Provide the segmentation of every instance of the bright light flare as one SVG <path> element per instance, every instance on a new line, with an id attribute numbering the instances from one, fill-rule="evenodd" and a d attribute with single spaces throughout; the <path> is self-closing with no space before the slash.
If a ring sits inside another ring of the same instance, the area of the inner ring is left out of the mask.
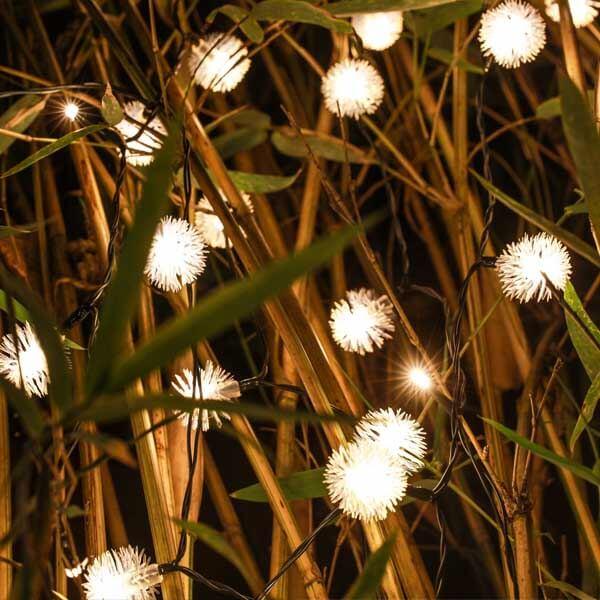
<path id="1" fill-rule="evenodd" d="M 433 381 L 430 374 L 427 369 L 416 364 L 415 366 L 409 367 L 406 373 L 406 379 L 412 390 L 416 392 L 426 392 L 432 389 L 433 385 Z"/>
<path id="2" fill-rule="evenodd" d="M 72 101 L 68 101 L 68 102 L 64 104 L 63 113 L 66 118 L 72 122 L 74 122 L 78 119 L 80 112 L 79 106 L 76 102 Z"/>
<path id="3" fill-rule="evenodd" d="M 392 46 L 399 38 L 403 30 L 403 13 L 400 11 L 390 11 L 388 12 L 382 12 L 358 14 L 353 16 L 351 22 L 353 27 L 357 34 L 361 39 L 362 43 L 365 48 L 377 51 L 382 51 Z"/>

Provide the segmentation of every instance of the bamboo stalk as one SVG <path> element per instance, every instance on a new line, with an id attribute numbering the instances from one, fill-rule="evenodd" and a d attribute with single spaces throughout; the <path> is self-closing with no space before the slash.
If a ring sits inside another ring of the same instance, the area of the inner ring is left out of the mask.
<path id="1" fill-rule="evenodd" d="M 4 537 L 11 529 L 12 521 L 11 478 L 10 445 L 10 432 L 8 422 L 8 406 L 4 392 L 0 392 L 0 537 Z M 0 546 L 0 557 L 7 560 L 0 561 L 0 597 L 9 598 L 12 587 L 12 567 L 10 563 L 13 555 L 12 545 L 10 541 Z"/>

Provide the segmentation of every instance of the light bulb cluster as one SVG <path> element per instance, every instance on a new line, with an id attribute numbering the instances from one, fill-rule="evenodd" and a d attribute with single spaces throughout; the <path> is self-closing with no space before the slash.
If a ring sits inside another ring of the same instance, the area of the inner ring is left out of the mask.
<path id="1" fill-rule="evenodd" d="M 586 27 L 594 21 L 598 14 L 598 9 L 600 6 L 600 2 L 593 0 L 569 0 L 569 7 L 573 21 L 573 23 L 576 28 Z M 560 22 L 560 14 L 558 2 L 555 0 L 545 0 L 545 7 L 546 13 L 554 22 Z"/>
<path id="2" fill-rule="evenodd" d="M 348 291 L 345 298 L 336 302 L 332 308 L 329 322 L 333 337 L 340 347 L 347 351 L 363 355 L 374 351 L 375 347 L 381 348 L 385 340 L 390 338 L 395 328 L 392 317 L 393 308 L 389 298 L 385 295 L 378 296 L 374 290 L 359 288 L 361 289 Z"/>
<path id="3" fill-rule="evenodd" d="M 240 384 L 224 369 L 208 360 L 203 368 L 199 370 L 199 375 L 195 379 L 192 371 L 184 369 L 182 373 L 175 376 L 172 386 L 176 392 L 185 397 L 193 399 L 200 403 L 204 400 L 230 401 L 241 396 Z M 213 419 L 218 427 L 222 426 L 221 417 L 231 419 L 227 413 L 201 409 L 192 413 L 186 412 L 179 413 L 179 417 L 186 427 L 191 420 L 192 429 L 197 430 L 199 423 L 203 431 L 208 431 L 210 424 L 210 419 Z"/>
<path id="4" fill-rule="evenodd" d="M 110 549 L 92 560 L 84 574 L 83 586 L 86 600 L 156 600 L 158 592 L 157 588 L 163 579 L 157 564 L 151 563 L 143 551 L 129 546 L 116 549 Z"/>
<path id="5" fill-rule="evenodd" d="M 410 475 L 422 468 L 427 449 L 424 429 L 403 411 L 389 408 L 369 412 L 359 423 L 352 441 L 336 450 L 330 456 L 324 472 L 324 481 L 330 498 L 345 514 L 362 521 L 383 520 L 404 499 Z"/>

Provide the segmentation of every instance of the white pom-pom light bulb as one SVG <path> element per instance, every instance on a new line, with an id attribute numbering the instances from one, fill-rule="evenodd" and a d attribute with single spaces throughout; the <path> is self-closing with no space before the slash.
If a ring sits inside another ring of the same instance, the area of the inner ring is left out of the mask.
<path id="1" fill-rule="evenodd" d="M 392 46 L 399 38 L 403 29 L 403 13 L 400 11 L 390 11 L 388 12 L 382 12 L 359 14 L 353 16 L 351 21 L 354 29 L 361 40 L 364 47 L 371 50 L 382 51 Z"/>
<path id="2" fill-rule="evenodd" d="M 214 212 L 207 198 L 203 195 L 198 202 L 196 206 L 195 217 L 195 224 L 202 236 L 206 244 L 214 248 L 227 248 L 228 240 L 224 232 L 224 226 L 220 218 Z M 246 206 L 251 213 L 255 210 L 249 194 L 241 192 L 241 196 Z M 227 206 L 228 202 L 224 199 Z"/>
<path id="3" fill-rule="evenodd" d="M 546 40 L 545 23 L 539 12 L 529 4 L 520 0 L 507 0 L 496 7 L 485 12 L 481 19 L 481 25 L 479 33 L 479 39 L 483 53 L 486 57 L 491 56 L 499 65 L 509 68 L 515 68 L 524 63 L 532 61 L 544 47 Z"/>
<path id="4" fill-rule="evenodd" d="M 591 24 L 595 19 L 598 14 L 598 9 L 600 2 L 593 0 L 569 0 L 569 7 L 573 21 L 574 26 L 577 28 L 585 27 Z M 555 22 L 560 22 L 560 14 L 558 2 L 555 0 L 545 0 L 545 7 L 547 15 Z"/>
<path id="5" fill-rule="evenodd" d="M 66 118 L 72 122 L 76 121 L 79 115 L 80 110 L 79 105 L 73 101 L 69 101 L 64 104 L 63 109 L 63 113 Z"/>
<path id="6" fill-rule="evenodd" d="M 0 346 L 0 373 L 18 388 L 22 388 L 28 396 L 36 396 L 41 397 L 47 395 L 49 379 L 49 372 L 46 357 L 37 337 L 30 324 L 26 322 L 24 326 L 16 325 L 16 331 L 17 343 L 15 343 L 14 336 L 10 333 L 3 336 Z"/>
<path id="7" fill-rule="evenodd" d="M 338 506 L 345 514 L 362 521 L 383 520 L 405 496 L 407 484 L 407 473 L 402 462 L 375 442 L 362 440 L 341 447 L 331 454 L 324 473 L 324 479 L 331 501 Z"/>
<path id="8" fill-rule="evenodd" d="M 427 448 L 425 440 L 425 432 L 418 422 L 402 411 L 388 408 L 369 412 L 366 416 L 362 418 L 357 427 L 356 434 L 358 442 L 367 441 L 373 442 L 384 450 L 400 460 L 408 474 L 415 472 L 423 467 L 423 461 Z"/>
<path id="9" fill-rule="evenodd" d="M 167 216 L 161 220 L 155 233 L 145 268 L 145 273 L 151 283 L 163 291 L 174 292 L 181 290 L 183 286 L 191 283 L 204 271 L 206 264 L 206 247 L 199 231 L 187 221 Z"/>
<path id="10" fill-rule="evenodd" d="M 155 600 L 157 596 L 157 586 L 163 581 L 157 564 L 151 563 L 142 551 L 130 546 L 120 548 L 108 550 L 94 559 L 86 571 L 83 584 L 86 600 Z"/>
<path id="11" fill-rule="evenodd" d="M 146 127 L 147 117 L 144 116 L 145 108 L 141 102 L 137 101 L 128 102 L 124 107 L 124 112 L 127 117 L 114 126 L 122 135 L 126 141 L 126 159 L 128 163 L 134 166 L 148 166 L 154 159 L 153 152 L 162 146 L 162 142 L 159 136 L 166 135 L 166 131 L 163 125 L 159 119 L 154 117 Z M 128 141 L 129 138 L 135 138 Z"/>
<path id="12" fill-rule="evenodd" d="M 188 67 L 191 74 L 197 84 L 206 89 L 210 89 L 216 92 L 227 92 L 233 90 L 242 80 L 251 66 L 251 61 L 247 57 L 248 52 L 241 40 L 235 36 L 218 33 L 213 33 L 201 39 L 191 50 Z"/>
<path id="13" fill-rule="evenodd" d="M 351 59 L 344 59 L 331 67 L 323 77 L 321 87 L 327 109 L 334 114 L 358 119 L 362 115 L 374 113 L 380 105 L 384 96 L 384 85 L 383 80 L 375 68 L 367 60 Z"/>
<path id="14" fill-rule="evenodd" d="M 391 338 L 391 334 L 394 330 L 394 324 L 392 318 L 393 309 L 391 303 L 386 295 L 379 296 L 372 290 L 363 288 L 347 292 L 346 298 L 335 303 L 330 316 L 330 325 L 334 339 L 344 350 L 361 354 L 374 351 L 374 347 L 380 348 L 386 339 Z"/>
<path id="15" fill-rule="evenodd" d="M 200 372 L 199 380 L 194 381 L 194 376 L 191 370 L 184 369 L 182 375 L 176 375 L 172 385 L 177 392 L 187 398 L 192 398 L 198 401 L 209 400 L 230 401 L 241 396 L 241 392 L 239 384 L 230 374 L 219 366 L 214 364 L 209 360 Z M 207 431 L 210 426 L 210 417 L 214 420 L 219 428 L 222 424 L 220 416 L 230 419 L 227 413 L 220 414 L 216 411 L 209 411 L 203 409 L 199 420 L 198 410 L 191 413 L 192 427 L 196 431 L 200 420 L 202 430 Z M 190 413 L 180 413 L 179 417 L 187 427 L 189 421 Z"/>
<path id="16" fill-rule="evenodd" d="M 540 233 L 534 236 L 525 235 L 517 242 L 508 245 L 496 261 L 496 269 L 500 279 L 504 293 L 510 298 L 523 303 L 534 299 L 538 301 L 549 301 L 552 297 L 552 291 L 549 285 L 548 280 L 557 289 L 563 291 L 569 279 L 571 271 L 571 263 L 570 256 L 565 246 L 558 240 L 552 236 L 545 233 Z"/>
<path id="17" fill-rule="evenodd" d="M 410 387 L 412 391 L 419 393 L 428 392 L 433 386 L 433 381 L 430 374 L 427 369 L 419 365 L 414 365 L 407 369 L 405 377 L 408 387 Z"/>

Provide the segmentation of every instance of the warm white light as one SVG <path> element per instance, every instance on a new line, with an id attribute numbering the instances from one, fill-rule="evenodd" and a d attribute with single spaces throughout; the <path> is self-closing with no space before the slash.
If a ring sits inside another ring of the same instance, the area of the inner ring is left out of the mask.
<path id="1" fill-rule="evenodd" d="M 126 155 L 126 159 L 128 163 L 134 166 L 148 166 L 154 159 L 153 152 L 162 146 L 162 142 L 159 136 L 166 135 L 166 131 L 160 120 L 156 117 L 146 126 L 147 117 L 144 115 L 145 111 L 144 105 L 138 101 L 133 101 L 125 104 L 124 111 L 126 117 L 115 126 L 125 139 L 127 148 Z M 128 141 L 129 138 L 136 138 Z M 138 134 L 143 129 L 142 134 Z"/>
<path id="2" fill-rule="evenodd" d="M 16 325 L 17 344 L 15 344 L 13 335 L 9 333 L 3 336 L 0 346 L 0 373 L 18 388 L 23 388 L 28 396 L 45 396 L 48 390 L 49 374 L 46 357 L 37 337 L 30 324 L 26 322 L 24 326 Z"/>
<path id="3" fill-rule="evenodd" d="M 393 306 L 386 295 L 378 296 L 375 291 L 363 288 L 347 292 L 346 298 L 336 302 L 331 312 L 329 323 L 335 340 L 344 350 L 357 353 L 363 355 L 374 350 L 374 346 L 380 348 L 386 339 L 391 338 L 391 334 L 394 330 L 394 324 L 392 320 Z"/>
<path id="4" fill-rule="evenodd" d="M 196 378 L 195 385 L 193 372 L 184 368 L 182 375 L 176 375 L 172 386 L 178 393 L 187 398 L 192 398 L 199 401 L 207 400 L 230 401 L 241 396 L 241 392 L 239 384 L 230 374 L 219 366 L 214 364 L 209 360 L 200 371 L 200 378 Z M 220 416 L 230 420 L 228 413 L 214 411 L 202 410 L 192 412 L 192 428 L 196 430 L 199 423 L 199 411 L 201 415 L 201 429 L 206 432 L 210 426 L 210 418 L 214 419 L 219 428 L 222 424 Z M 189 421 L 190 413 L 182 412 L 179 417 L 187 427 Z"/>
<path id="5" fill-rule="evenodd" d="M 196 206 L 195 217 L 195 224 L 202 236 L 206 244 L 214 248 L 226 248 L 228 240 L 224 232 L 224 226 L 221 220 L 214 212 L 210 203 L 207 198 L 203 195 L 198 202 Z M 246 193 L 241 192 L 241 196 L 249 211 L 253 212 L 254 208 L 250 196 Z M 227 200 L 223 196 L 225 202 L 228 206 Z"/>
<path id="6" fill-rule="evenodd" d="M 498 6 L 485 12 L 482 17 L 479 35 L 482 51 L 485 56 L 492 56 L 499 65 L 509 68 L 515 68 L 534 59 L 542 49 L 546 42 L 545 23 L 540 13 L 528 3 L 517 0 L 508 0 Z"/>
<path id="7" fill-rule="evenodd" d="M 64 105 L 63 110 L 64 116 L 68 119 L 73 122 L 78 118 L 80 110 L 78 104 L 72 101 L 69 101 Z"/>
<path id="8" fill-rule="evenodd" d="M 428 370 L 421 366 L 416 365 L 409 368 L 406 373 L 406 379 L 411 388 L 415 391 L 420 392 L 425 392 L 431 389 L 433 385 L 433 382 Z"/>
<path id="9" fill-rule="evenodd" d="M 345 59 L 333 65 L 327 72 L 323 78 L 321 87 L 327 109 L 332 113 L 357 119 L 362 115 L 375 112 L 383 100 L 384 92 L 384 85 L 383 80 L 375 68 L 367 60 Z"/>
<path id="10" fill-rule="evenodd" d="M 183 219 L 179 219 L 168 216 L 161 220 L 156 230 L 145 268 L 145 273 L 152 284 L 163 291 L 174 292 L 181 290 L 183 286 L 190 284 L 203 272 L 206 266 L 206 247 L 198 229 Z"/>
<path id="11" fill-rule="evenodd" d="M 400 459 L 409 475 L 423 467 L 423 462 L 427 449 L 425 441 L 425 432 L 419 423 L 401 410 L 394 411 L 390 408 L 367 412 L 366 416 L 362 418 L 357 427 L 356 434 L 358 440 L 365 440 L 375 442 L 392 455 Z"/>
<path id="12" fill-rule="evenodd" d="M 77 578 L 86 570 L 89 560 L 86 556 L 82 562 L 76 565 L 71 569 L 65 567 L 64 571 L 67 578 Z"/>
<path id="13" fill-rule="evenodd" d="M 496 267 L 504 292 L 509 298 L 524 302 L 534 299 L 538 301 L 546 301 L 551 299 L 552 295 L 547 279 L 559 290 L 564 290 L 571 273 L 571 263 L 570 256 L 566 248 L 560 241 L 546 233 L 540 233 L 534 236 L 525 235 L 517 242 L 508 245 L 496 261 Z"/>
<path id="14" fill-rule="evenodd" d="M 598 7 L 600 7 L 600 2 L 593 0 L 569 0 L 569 7 L 575 28 L 585 27 L 591 24 L 595 19 L 598 14 Z M 545 0 L 545 7 L 547 15 L 555 22 L 560 22 L 559 5 L 555 0 Z"/>
<path id="15" fill-rule="evenodd" d="M 403 29 L 403 13 L 400 11 L 391 11 L 387 12 L 382 12 L 359 14 L 352 16 L 352 25 L 357 34 L 361 39 L 364 48 L 380 51 L 384 50 L 392 46 L 399 38 Z"/>
<path id="16" fill-rule="evenodd" d="M 233 90 L 242 80 L 251 66 L 251 61 L 247 57 L 248 52 L 242 41 L 235 36 L 218 33 L 213 33 L 201 39 L 191 50 L 188 67 L 196 83 L 206 89 L 210 89 L 216 92 L 225 92 Z"/>
<path id="17" fill-rule="evenodd" d="M 156 588 L 162 581 L 162 576 L 159 571 L 157 564 L 150 563 L 143 550 L 128 546 L 109 550 L 94 559 L 85 574 L 83 586 L 85 593 L 86 600 L 154 600 L 158 597 Z"/>
<path id="18" fill-rule="evenodd" d="M 379 520 L 384 519 L 405 496 L 407 484 L 407 473 L 402 462 L 375 442 L 361 440 L 339 448 L 331 454 L 324 472 L 324 480 L 331 501 L 339 506 L 344 513 L 364 521 Z"/>

